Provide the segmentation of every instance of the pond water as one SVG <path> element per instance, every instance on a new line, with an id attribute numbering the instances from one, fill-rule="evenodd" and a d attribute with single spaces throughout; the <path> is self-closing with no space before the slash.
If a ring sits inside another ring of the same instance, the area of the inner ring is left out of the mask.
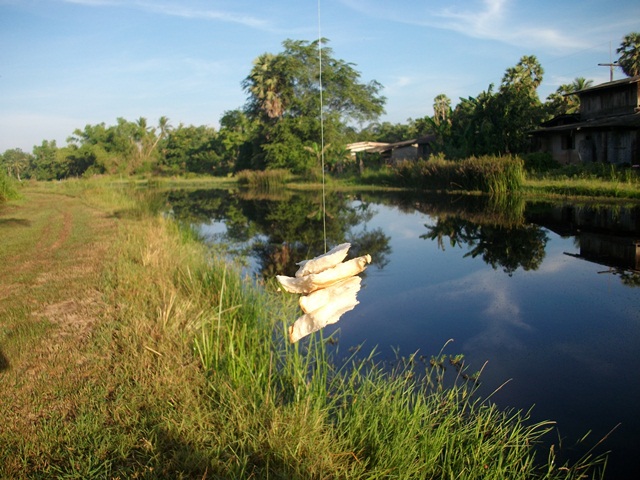
<path id="1" fill-rule="evenodd" d="M 366 351 L 376 346 L 380 361 L 417 353 L 428 358 L 441 352 L 453 355 L 462 354 L 470 371 L 481 370 L 479 395 L 491 396 L 498 405 L 531 411 L 532 421 L 555 420 L 563 451 L 569 458 L 579 455 L 613 431 L 595 450 L 597 454 L 612 449 L 607 478 L 640 478 L 640 417 L 635 409 L 640 405 L 640 374 L 636 367 L 640 346 L 640 206 L 531 202 L 516 198 L 500 202 L 482 197 L 418 196 L 405 193 L 330 193 L 326 199 L 326 220 L 323 224 L 322 199 L 318 192 L 280 192 L 276 194 L 237 191 L 199 190 L 170 192 L 167 199 L 173 216 L 197 226 L 208 241 L 219 242 L 246 256 L 251 274 L 272 277 L 277 274 L 294 275 L 296 262 L 324 252 L 324 230 L 329 248 L 346 241 L 351 243 L 350 257 L 370 252 L 373 261 L 364 274 L 359 306 L 325 329 L 325 337 L 337 330 L 338 349 L 346 355 L 350 348 L 363 344 Z M 590 431 L 583 447 L 574 447 L 576 441 Z"/>

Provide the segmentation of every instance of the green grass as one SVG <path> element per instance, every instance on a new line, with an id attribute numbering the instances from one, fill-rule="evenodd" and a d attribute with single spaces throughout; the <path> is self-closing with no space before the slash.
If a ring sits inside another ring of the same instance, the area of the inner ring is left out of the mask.
<path id="1" fill-rule="evenodd" d="M 564 179 L 545 178 L 541 179 L 529 179 L 525 182 L 524 191 L 529 194 L 543 196 L 582 197 L 624 199 L 640 199 L 640 183 L 636 182 L 625 182 L 600 179 Z"/>
<path id="2" fill-rule="evenodd" d="M 497 195 L 520 191 L 525 178 L 523 161 L 517 157 L 508 156 L 498 157 L 474 157 L 457 161 L 447 160 L 442 156 L 432 156 L 428 160 L 406 161 L 400 164 L 394 170 L 391 179 L 385 175 L 381 175 L 373 179 L 383 182 L 393 182 L 398 185 L 408 188 L 433 191 L 475 191 Z"/>
<path id="3" fill-rule="evenodd" d="M 5 174 L 4 170 L 0 170 L 0 204 L 4 203 L 4 202 L 18 198 L 19 194 L 14 180 Z"/>
<path id="4" fill-rule="evenodd" d="M 588 457 L 573 465 L 560 465 L 550 444 L 554 439 L 551 423 L 530 424 L 526 412 L 501 411 L 487 399 L 477 398 L 473 384 L 451 367 L 446 372 L 409 356 L 390 366 L 377 363 L 374 355 L 337 362 L 326 339 L 319 333 L 293 346 L 286 341 L 286 328 L 299 314 L 295 296 L 277 292 L 272 281 L 257 285 L 178 225 L 156 214 L 156 204 L 139 191 L 132 197 L 125 189 L 113 189 L 101 182 L 46 187 L 77 199 L 117 220 L 99 277 L 92 286 L 100 291 L 99 321 L 84 342 L 61 343 L 65 368 L 43 365 L 45 376 L 31 388 L 28 382 L 13 385 L 13 395 L 0 400 L 20 399 L 31 408 L 24 422 L 0 425 L 0 478 L 319 478 L 549 479 L 598 478 L 599 459 Z M 2 411 L 21 408 L 9 403 Z"/>
<path id="5" fill-rule="evenodd" d="M 292 174 L 287 170 L 283 169 L 273 169 L 262 171 L 250 170 L 245 170 L 238 172 L 235 176 L 238 184 L 255 189 L 266 190 L 282 188 L 293 178 Z"/>

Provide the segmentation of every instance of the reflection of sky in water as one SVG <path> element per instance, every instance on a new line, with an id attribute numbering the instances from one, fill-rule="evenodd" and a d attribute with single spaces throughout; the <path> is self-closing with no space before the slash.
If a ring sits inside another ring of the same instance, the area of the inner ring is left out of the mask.
<path id="1" fill-rule="evenodd" d="M 482 375 L 484 394 L 489 394 L 507 380 L 512 380 L 493 397 L 500 404 L 526 409 L 534 405 L 533 418 L 558 420 L 561 434 L 580 436 L 592 428 L 599 439 L 620 421 L 625 422 L 618 435 L 640 432 L 640 423 L 633 407 L 640 402 L 640 374 L 633 370 L 640 345 L 640 289 L 623 286 L 617 276 L 601 272 L 607 268 L 563 254 L 578 253 L 573 238 L 562 238 L 549 231 L 545 257 L 537 271 L 525 271 L 520 268 L 510 277 L 499 268 L 495 271 L 480 258 L 463 257 L 469 247 L 450 246 L 445 238 L 444 251 L 434 241 L 419 238 L 433 220 L 421 213 L 405 214 L 394 208 L 377 205 L 375 217 L 366 224 L 368 229 L 381 228 L 391 237 L 389 263 L 381 270 L 373 266 L 368 269 L 359 297 L 360 305 L 326 333 L 339 328 L 340 351 L 345 355 L 349 347 L 364 342 L 366 351 L 377 344 L 381 359 L 395 357 L 391 347 L 399 347 L 401 354 L 408 355 L 418 351 L 427 357 L 437 354 L 449 339 L 455 340 L 444 351 L 450 354 L 464 353 L 473 373 L 487 363 Z M 624 448 L 614 437 L 608 448 Z"/>

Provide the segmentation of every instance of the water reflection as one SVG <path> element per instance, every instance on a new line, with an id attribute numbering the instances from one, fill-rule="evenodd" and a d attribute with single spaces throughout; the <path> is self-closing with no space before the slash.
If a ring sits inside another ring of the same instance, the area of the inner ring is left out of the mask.
<path id="1" fill-rule="evenodd" d="M 545 248 L 548 238 L 545 232 L 536 225 L 524 225 L 516 227 L 506 227 L 498 225 L 473 223 L 458 217 L 439 217 L 433 225 L 426 225 L 428 232 L 420 237 L 431 240 L 437 240 L 439 247 L 444 250 L 444 237 L 448 238 L 450 247 L 461 246 L 468 246 L 468 252 L 463 256 L 475 258 L 479 256 L 494 269 L 501 267 L 503 271 L 511 276 L 519 268 L 526 270 L 537 270 L 545 256 Z"/>
<path id="2" fill-rule="evenodd" d="M 519 196 L 494 198 L 470 196 L 420 195 L 405 192 L 348 194 L 332 193 L 326 197 L 326 217 L 323 225 L 322 197 L 319 192 L 298 193 L 287 190 L 267 193 L 243 190 L 185 190 L 169 192 L 167 200 L 175 217 L 188 223 L 205 225 L 218 222 L 224 224 L 224 242 L 245 247 L 237 252 L 254 258 L 258 273 L 266 278 L 279 274 L 292 275 L 299 259 L 317 256 L 325 251 L 324 234 L 325 228 L 328 248 L 344 242 L 352 243 L 351 256 L 371 254 L 375 266 L 382 269 L 388 264 L 391 251 L 388 233 L 382 228 L 367 228 L 376 211 L 375 204 L 392 205 L 404 213 L 420 212 L 429 216 L 429 222 L 423 225 L 427 231 L 419 238 L 436 242 L 441 250 L 452 247 L 466 250 L 464 258 L 480 258 L 494 269 L 500 269 L 510 276 L 517 270 L 536 271 L 544 260 L 549 230 L 564 237 L 573 236 L 580 252 L 567 254 L 607 267 L 606 272 L 616 276 L 627 286 L 640 286 L 640 216 L 638 206 L 581 206 L 543 202 L 527 202 Z"/>
<path id="3" fill-rule="evenodd" d="M 249 191 L 198 190 L 194 191 L 174 191 L 169 193 L 168 202 L 175 218 L 195 224 L 208 224 L 212 222 L 224 222 L 226 229 L 224 236 L 225 241 L 235 243 L 251 243 L 245 253 L 253 256 L 256 260 L 260 274 L 266 278 L 281 274 L 292 276 L 297 269 L 296 262 L 322 254 L 325 250 L 324 235 L 326 229 L 327 244 L 331 247 L 346 242 L 352 244 L 350 256 L 359 256 L 367 253 L 371 255 L 373 265 L 382 268 L 387 264 L 390 251 L 389 238 L 380 228 L 367 229 L 366 224 L 374 214 L 371 203 L 363 201 L 354 201 L 354 197 L 346 194 L 331 194 L 326 199 L 326 218 L 323 222 L 321 193 L 301 194 L 280 191 L 275 194 L 256 193 Z"/>

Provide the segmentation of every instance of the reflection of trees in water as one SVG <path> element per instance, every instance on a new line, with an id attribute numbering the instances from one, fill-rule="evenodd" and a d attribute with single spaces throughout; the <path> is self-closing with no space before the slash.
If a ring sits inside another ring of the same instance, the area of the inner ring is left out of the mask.
<path id="1" fill-rule="evenodd" d="M 347 241 L 352 244 L 350 257 L 370 253 L 374 264 L 381 268 L 387 264 L 390 251 L 388 236 L 381 230 L 367 230 L 366 224 L 375 215 L 374 204 L 391 205 L 406 213 L 420 212 L 434 219 L 423 238 L 437 240 L 441 249 L 446 245 L 468 248 L 467 257 L 480 257 L 494 268 L 501 268 L 510 275 L 518 269 L 535 270 L 543 262 L 547 240 L 546 228 L 564 236 L 575 236 L 576 249 L 582 247 L 576 232 L 576 212 L 591 211 L 544 202 L 526 202 L 519 196 L 500 197 L 420 194 L 413 192 L 385 192 L 348 194 L 331 192 L 326 196 L 326 227 L 328 248 Z M 295 263 L 303 259 L 312 258 L 324 252 L 322 192 L 296 192 L 289 190 L 267 193 L 248 190 L 193 190 L 165 192 L 171 212 L 176 219 L 192 224 L 209 224 L 214 221 L 225 222 L 226 229 L 225 239 L 232 243 L 249 245 L 249 253 L 257 259 L 262 275 L 284 274 L 292 275 L 297 268 Z M 613 210 L 611 214 L 599 206 L 597 215 L 599 232 L 607 234 L 605 218 L 617 225 L 624 221 L 633 223 L 637 217 L 636 209 Z M 625 285 L 637 286 L 639 282 L 637 272 L 621 270 L 617 275 Z"/>
<path id="2" fill-rule="evenodd" d="M 640 287 L 640 273 L 631 271 L 630 270 L 616 269 L 614 274 L 619 276 L 623 284 L 630 287 Z"/>
<path id="3" fill-rule="evenodd" d="M 326 230 L 328 248 L 347 241 L 352 244 L 350 257 L 365 251 L 371 255 L 374 263 L 381 268 L 388 263 L 387 256 L 390 251 L 388 236 L 381 230 L 353 232 L 353 227 L 369 220 L 373 214 L 367 203 L 356 204 L 346 195 L 333 192 L 325 197 L 326 217 L 323 223 L 323 205 L 321 193 L 261 195 L 257 197 L 249 192 L 242 193 L 219 190 L 173 191 L 167 197 L 174 216 L 181 221 L 204 224 L 214 221 L 224 221 L 227 228 L 225 239 L 231 242 L 252 242 L 251 251 L 257 257 L 261 274 L 266 277 L 278 274 L 292 275 L 297 269 L 296 262 L 322 254 L 325 250 L 324 231 Z"/>
<path id="4" fill-rule="evenodd" d="M 500 195 L 496 196 L 478 195 L 459 195 L 407 192 L 387 192 L 379 194 L 361 194 L 362 198 L 379 203 L 393 206 L 405 213 L 421 212 L 432 217 L 455 216 L 463 218 L 474 223 L 500 225 L 507 227 L 520 226 L 525 220 L 525 211 L 526 203 L 523 197 L 518 195 Z"/>
<path id="5" fill-rule="evenodd" d="M 474 223 L 458 217 L 442 217 L 437 219 L 434 225 L 426 225 L 428 233 L 420 236 L 425 239 L 437 240 L 439 247 L 444 250 L 445 246 L 445 238 L 449 238 L 449 244 L 453 247 L 466 245 L 470 250 L 463 256 L 475 258 L 480 255 L 484 261 L 495 269 L 502 267 L 503 271 L 511 276 L 519 267 L 526 271 L 536 270 L 541 264 L 545 256 L 545 247 L 548 240 L 547 234 L 539 227 L 535 225 L 523 225 L 516 227 L 507 227 L 489 224 L 484 225 Z"/>

